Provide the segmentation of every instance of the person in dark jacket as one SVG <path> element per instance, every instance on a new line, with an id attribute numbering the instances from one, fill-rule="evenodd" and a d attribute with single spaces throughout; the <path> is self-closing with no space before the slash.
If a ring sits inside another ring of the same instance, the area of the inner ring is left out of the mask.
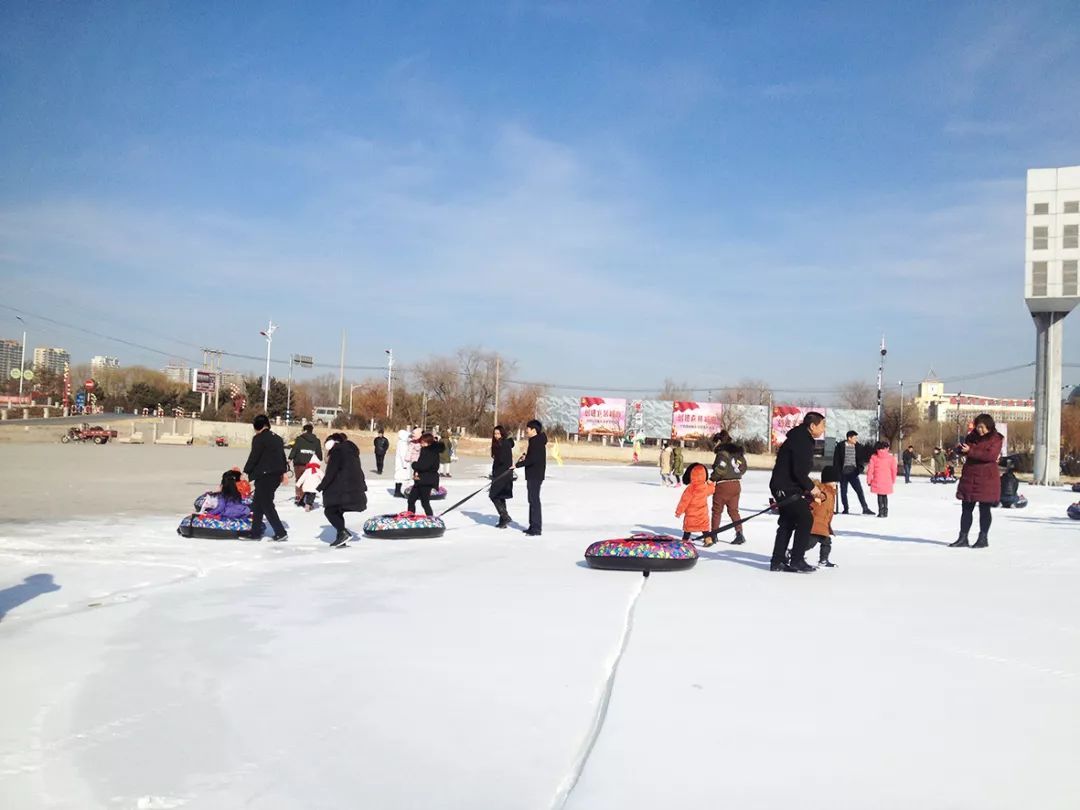
<path id="1" fill-rule="evenodd" d="M 956 497 L 962 501 L 962 509 L 959 537 L 950 547 L 988 548 L 988 534 L 992 519 L 991 508 L 999 502 L 1001 495 L 1000 475 L 998 465 L 1004 439 L 996 430 L 996 425 L 991 415 L 983 413 L 975 418 L 973 430 L 957 448 L 958 454 L 965 458 Z M 980 528 L 976 543 L 971 547 L 967 538 L 973 522 L 973 514 L 978 503 Z"/>
<path id="2" fill-rule="evenodd" d="M 293 466 L 294 478 L 294 483 L 299 481 L 305 470 L 307 464 L 314 458 L 320 461 L 323 459 L 322 448 L 320 441 L 314 433 L 314 427 L 310 424 L 305 424 L 301 432 L 296 439 L 289 455 L 289 459 Z M 300 486 L 296 484 L 294 496 L 295 505 L 299 507 L 304 506 L 304 494 Z"/>
<path id="3" fill-rule="evenodd" d="M 530 536 L 539 536 L 542 532 L 542 511 L 540 497 L 540 490 L 546 474 L 546 448 L 547 438 L 540 421 L 534 419 L 527 422 L 526 433 L 528 440 L 527 450 L 519 459 L 516 466 L 524 468 L 527 487 L 529 507 L 529 527 L 523 532 Z"/>
<path id="4" fill-rule="evenodd" d="M 430 502 L 430 495 L 439 485 L 439 458 L 445 447 L 443 443 L 435 440 L 432 433 L 423 433 L 420 437 L 420 451 L 418 460 L 412 463 L 413 481 L 408 497 L 408 511 L 413 513 L 418 499 L 424 509 L 425 515 L 432 516 L 433 512 Z"/>
<path id="5" fill-rule="evenodd" d="M 509 473 L 514 464 L 512 452 L 515 441 L 506 434 L 505 429 L 500 425 L 496 425 L 493 431 L 491 450 L 492 464 L 491 476 L 492 482 L 489 493 L 489 497 L 495 507 L 499 517 L 496 528 L 506 529 L 512 521 L 507 510 L 506 501 L 513 498 L 513 475 Z"/>
<path id="6" fill-rule="evenodd" d="M 366 481 L 360 460 L 359 448 L 343 434 L 336 434 L 327 440 L 327 465 L 318 489 L 323 495 L 324 516 L 337 531 L 332 547 L 343 547 L 352 536 L 345 526 L 344 512 L 364 512 L 367 508 Z"/>
<path id="7" fill-rule="evenodd" d="M 244 473 L 254 484 L 252 511 L 252 529 L 247 539 L 261 540 L 263 533 L 263 515 L 274 531 L 273 541 L 287 541 L 287 533 L 278 515 L 274 502 L 274 496 L 288 470 L 282 438 L 270 431 L 270 419 L 264 414 L 260 414 L 252 421 L 255 432 L 249 456 L 244 468 Z"/>
<path id="8" fill-rule="evenodd" d="M 917 455 L 912 445 L 909 445 L 904 451 L 902 455 L 903 470 L 906 484 L 910 484 L 912 466 L 917 461 Z"/>
<path id="9" fill-rule="evenodd" d="M 741 480 L 747 468 L 744 448 L 732 442 L 731 435 L 725 430 L 713 436 L 714 451 L 715 455 L 710 478 L 714 485 L 711 516 L 711 530 L 715 539 L 725 508 L 731 521 L 736 523 L 741 520 L 739 505 L 741 493 Z M 737 525 L 735 537 L 730 543 L 737 546 L 746 542 L 741 527 Z"/>
<path id="10" fill-rule="evenodd" d="M 812 410 L 805 415 L 802 424 L 789 431 L 785 440 L 779 449 L 770 481 L 770 489 L 778 505 L 779 520 L 770 567 L 772 571 L 810 572 L 816 569 L 805 562 L 805 552 L 810 547 L 813 515 L 807 498 L 819 499 L 824 496 L 810 478 L 815 442 L 825 434 L 825 416 Z M 785 561 L 788 543 L 795 534 L 789 562 Z"/>
<path id="11" fill-rule="evenodd" d="M 834 451 L 833 466 L 840 473 L 842 514 L 849 514 L 848 491 L 849 484 L 854 490 L 862 507 L 862 513 L 866 515 L 874 514 L 867 504 L 863 491 L 860 478 L 868 459 L 868 455 L 858 442 L 858 433 L 852 430 L 847 432 L 845 441 L 837 444 Z"/>
<path id="12" fill-rule="evenodd" d="M 382 475 L 384 467 L 384 460 L 389 448 L 389 442 L 384 435 L 384 431 L 380 429 L 377 436 L 374 440 L 374 451 L 376 463 L 377 474 Z"/>

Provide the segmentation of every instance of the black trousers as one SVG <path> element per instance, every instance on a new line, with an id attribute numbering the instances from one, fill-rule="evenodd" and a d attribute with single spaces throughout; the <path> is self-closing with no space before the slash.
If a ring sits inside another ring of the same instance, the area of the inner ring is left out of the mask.
<path id="1" fill-rule="evenodd" d="M 972 501 L 962 501 L 962 509 L 960 531 L 965 535 L 970 531 L 973 521 L 973 515 L 976 503 Z M 991 503 L 978 502 L 979 512 L 980 533 L 987 534 L 990 528 L 992 520 Z"/>
<path id="2" fill-rule="evenodd" d="M 344 510 L 340 505 L 324 506 L 324 515 L 332 526 L 339 532 L 345 530 Z"/>
<path id="3" fill-rule="evenodd" d="M 385 454 L 380 454 L 376 453 L 375 456 L 377 472 L 379 474 L 383 474 L 384 466 Z"/>
<path id="4" fill-rule="evenodd" d="M 495 507 L 497 512 L 501 519 L 510 520 L 507 508 L 507 502 L 505 498 L 501 498 L 489 497 Z"/>
<path id="5" fill-rule="evenodd" d="M 846 512 L 849 508 L 848 497 L 848 488 L 849 484 L 854 490 L 858 498 L 863 510 L 869 509 L 864 495 L 859 474 L 856 472 L 841 475 L 841 498 L 843 510 Z"/>
<path id="6" fill-rule="evenodd" d="M 281 476 L 277 474 L 263 474 L 256 477 L 252 502 L 252 533 L 261 535 L 263 531 L 263 522 L 264 514 L 275 535 L 285 535 L 286 531 L 278 515 L 274 501 L 275 494 L 281 483 Z"/>
<path id="7" fill-rule="evenodd" d="M 430 497 L 433 487 L 421 485 L 414 483 L 408 497 L 408 512 L 415 512 L 415 507 L 418 499 L 423 507 L 425 514 L 429 516 L 433 516 L 433 511 L 430 502 Z"/>
<path id="8" fill-rule="evenodd" d="M 803 498 L 779 507 L 778 523 L 771 564 L 784 564 L 788 544 L 794 534 L 794 539 L 791 550 L 791 562 L 796 563 L 805 561 L 805 552 L 810 546 L 810 535 L 813 524 L 813 518 L 809 503 Z M 782 501 L 782 494 L 778 493 L 774 495 L 778 502 Z"/>
<path id="9" fill-rule="evenodd" d="M 540 533 L 542 530 L 542 510 L 540 496 L 541 487 L 543 483 L 543 479 L 526 479 L 529 509 L 529 531 Z"/>

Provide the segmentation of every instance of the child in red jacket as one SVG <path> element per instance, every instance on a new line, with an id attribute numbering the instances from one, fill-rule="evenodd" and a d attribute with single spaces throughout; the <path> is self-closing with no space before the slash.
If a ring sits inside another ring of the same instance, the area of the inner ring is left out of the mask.
<path id="1" fill-rule="evenodd" d="M 716 541 L 711 528 L 711 512 L 709 506 L 709 498 L 715 488 L 707 482 L 708 475 L 704 465 L 694 463 L 690 469 L 690 483 L 680 499 L 675 512 L 676 517 L 683 516 L 683 540 L 689 540 L 692 533 L 703 532 L 704 546 L 712 546 Z"/>

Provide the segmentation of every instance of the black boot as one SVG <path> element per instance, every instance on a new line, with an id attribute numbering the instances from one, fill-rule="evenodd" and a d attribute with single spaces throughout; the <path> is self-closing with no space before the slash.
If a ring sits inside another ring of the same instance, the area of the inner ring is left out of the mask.
<path id="1" fill-rule="evenodd" d="M 405 497 L 402 491 L 402 483 L 396 483 L 394 492 L 393 497 L 399 498 L 403 498 Z"/>
<path id="2" fill-rule="evenodd" d="M 498 510 L 499 516 L 499 520 L 495 528 L 503 529 L 507 528 L 511 522 L 511 518 L 505 508 L 501 508 Z"/>
<path id="3" fill-rule="evenodd" d="M 967 532 L 961 531 L 957 540 L 949 545 L 949 547 L 959 548 L 962 547 L 970 547 L 970 545 Z"/>
<path id="4" fill-rule="evenodd" d="M 335 541 L 331 543 L 331 547 L 344 547 L 350 538 L 351 540 L 351 534 L 346 528 L 338 531 Z"/>
<path id="5" fill-rule="evenodd" d="M 985 548 L 989 546 L 988 540 L 988 536 L 986 532 L 980 532 L 976 541 L 972 546 L 972 548 Z"/>
<path id="6" fill-rule="evenodd" d="M 746 541 L 744 536 L 741 532 L 737 532 L 734 538 L 731 542 L 731 545 L 743 545 Z"/>

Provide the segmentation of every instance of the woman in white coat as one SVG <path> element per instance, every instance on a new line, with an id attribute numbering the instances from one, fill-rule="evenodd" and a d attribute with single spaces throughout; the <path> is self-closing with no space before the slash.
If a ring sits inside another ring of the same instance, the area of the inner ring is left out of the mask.
<path id="1" fill-rule="evenodd" d="M 413 480 L 413 472 L 410 458 L 410 435 L 408 430 L 400 430 L 397 435 L 397 444 L 395 450 L 395 461 L 394 478 L 395 484 L 394 497 L 406 497 L 402 490 L 403 484 L 411 484 Z"/>

